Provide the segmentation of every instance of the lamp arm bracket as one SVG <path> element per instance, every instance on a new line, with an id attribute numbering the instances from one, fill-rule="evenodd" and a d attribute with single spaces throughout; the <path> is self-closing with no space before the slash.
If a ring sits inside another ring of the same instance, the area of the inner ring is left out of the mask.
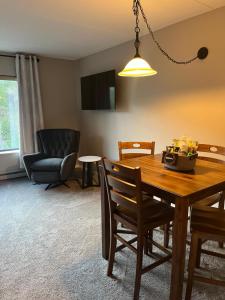
<path id="1" fill-rule="evenodd" d="M 139 10 L 148 30 L 154 42 L 163 55 L 167 57 L 168 60 L 174 63 L 179 64 L 187 64 L 191 63 L 197 59 L 204 60 L 208 55 L 208 48 L 204 47 L 201 47 L 198 51 L 196 56 L 188 60 L 182 61 L 177 60 L 170 56 L 161 46 L 157 39 L 156 39 L 152 29 L 149 22 L 148 23 L 147 17 L 146 17 L 142 6 L 140 2 L 140 0 L 134 0 L 133 3 L 133 11 L 136 17 L 136 28 L 137 26 L 140 32 L 140 28 L 138 27 L 139 20 L 138 21 Z"/>

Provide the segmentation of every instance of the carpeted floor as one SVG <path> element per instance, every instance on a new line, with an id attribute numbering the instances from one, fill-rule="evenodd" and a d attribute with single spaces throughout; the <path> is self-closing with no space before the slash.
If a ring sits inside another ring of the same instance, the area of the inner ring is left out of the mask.
<path id="1" fill-rule="evenodd" d="M 9 300 L 17 299 L 22 300 L 44 299 L 55 300 L 109 300 L 113 299 L 120 300 L 132 299 L 134 279 L 135 256 L 128 249 L 117 254 L 114 270 L 117 280 L 112 280 L 106 276 L 107 263 L 101 256 L 100 204 L 100 194 L 98 188 L 90 188 L 82 191 L 75 181 L 68 182 L 71 188 L 61 187 L 45 191 L 43 186 L 33 185 L 25 179 L 16 179 L 18 180 L 4 181 L 0 182 L 0 299 Z M 155 269 L 150 273 L 146 273 L 142 278 L 141 299 L 156 300 L 167 300 L 169 294 L 170 274 L 171 264 L 167 263 Z M 225 300 L 225 288 L 204 285 L 196 282 L 193 292 L 193 300 L 205 300 L 210 299 Z M 219 259 L 214 259 L 203 256 L 202 266 L 209 266 L 219 274 L 225 274 L 225 262 Z M 162 239 L 162 234 L 156 230 L 155 235 L 158 240 Z M 145 262 L 150 259 L 146 257 Z"/>

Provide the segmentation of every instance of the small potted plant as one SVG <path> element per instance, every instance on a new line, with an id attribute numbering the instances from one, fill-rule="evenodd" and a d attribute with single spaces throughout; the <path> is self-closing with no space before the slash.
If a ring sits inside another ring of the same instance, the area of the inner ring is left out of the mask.
<path id="1" fill-rule="evenodd" d="M 198 154 L 197 155 L 198 142 L 184 136 L 178 139 L 173 139 L 173 141 L 171 146 L 167 146 L 165 151 L 163 151 L 162 160 L 166 168 L 178 171 L 190 171 L 194 169 L 196 161 Z"/>

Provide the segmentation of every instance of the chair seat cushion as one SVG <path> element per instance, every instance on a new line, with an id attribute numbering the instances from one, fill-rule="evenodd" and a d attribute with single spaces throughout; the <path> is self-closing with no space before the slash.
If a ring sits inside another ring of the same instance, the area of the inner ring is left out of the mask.
<path id="1" fill-rule="evenodd" d="M 174 208 L 166 204 L 151 198 L 147 199 L 147 197 L 146 197 L 144 202 L 145 202 L 143 209 L 142 215 L 143 217 L 143 223 L 146 225 L 151 223 L 155 225 L 156 224 L 162 225 L 167 223 L 168 222 L 173 220 L 174 216 Z M 132 224 L 137 225 L 137 214 L 133 211 L 129 210 L 126 208 L 122 206 L 118 206 L 116 211 L 115 214 L 116 214 Z"/>
<path id="2" fill-rule="evenodd" d="M 35 162 L 31 165 L 31 170 L 34 171 L 60 171 L 62 162 L 64 160 L 61 158 L 48 158 L 40 160 L 39 160 Z"/>

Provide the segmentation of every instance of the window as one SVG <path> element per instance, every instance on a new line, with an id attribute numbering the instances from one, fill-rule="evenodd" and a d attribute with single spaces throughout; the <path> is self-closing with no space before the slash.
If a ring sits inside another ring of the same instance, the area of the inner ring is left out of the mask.
<path id="1" fill-rule="evenodd" d="M 4 80 L 0 79 L 0 151 L 5 151 L 19 149 L 19 113 L 18 92 L 17 80 Z"/>

